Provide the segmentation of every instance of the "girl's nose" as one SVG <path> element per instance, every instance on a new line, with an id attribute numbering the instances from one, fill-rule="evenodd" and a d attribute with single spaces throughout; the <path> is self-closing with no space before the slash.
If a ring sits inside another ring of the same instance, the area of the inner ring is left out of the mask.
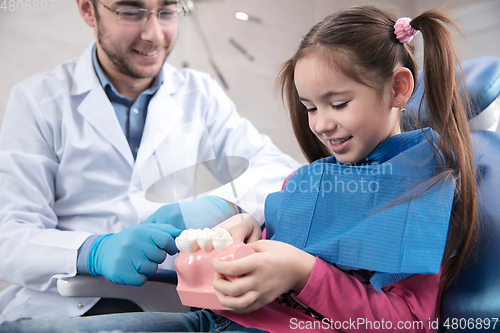
<path id="1" fill-rule="evenodd" d="M 317 110 L 316 115 L 315 129 L 317 133 L 323 134 L 327 134 L 335 130 L 337 126 L 336 120 L 332 118 L 331 112 L 326 112 L 321 110 Z"/>

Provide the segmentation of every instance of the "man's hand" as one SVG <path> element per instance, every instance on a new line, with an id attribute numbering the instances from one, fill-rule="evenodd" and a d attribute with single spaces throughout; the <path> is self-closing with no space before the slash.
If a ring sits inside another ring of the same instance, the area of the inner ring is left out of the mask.
<path id="1" fill-rule="evenodd" d="M 178 252 L 173 239 L 182 232 L 171 225 L 153 224 L 138 224 L 126 228 L 119 233 L 103 235 L 96 239 L 92 245 L 89 255 L 88 266 L 90 273 L 95 276 L 102 276 L 114 283 L 135 286 L 141 286 L 146 282 L 147 276 L 151 276 L 157 271 L 158 265 L 165 260 L 167 253 L 172 255 Z"/>

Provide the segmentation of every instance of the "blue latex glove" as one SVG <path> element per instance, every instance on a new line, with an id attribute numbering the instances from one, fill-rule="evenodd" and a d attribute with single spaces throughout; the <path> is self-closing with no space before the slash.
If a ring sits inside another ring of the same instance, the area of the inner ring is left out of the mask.
<path id="1" fill-rule="evenodd" d="M 202 229 L 206 227 L 211 228 L 233 216 L 233 213 L 227 202 L 215 196 L 205 196 L 197 200 L 190 202 L 171 204 L 164 205 L 149 217 L 144 223 L 170 224 L 181 230 L 192 228 L 195 229 Z"/>
<path id="2" fill-rule="evenodd" d="M 146 282 L 147 276 L 151 276 L 157 271 L 158 265 L 164 261 L 167 254 L 174 254 L 178 252 L 173 239 L 182 232 L 171 225 L 151 224 L 138 224 L 126 228 L 119 233 L 102 235 L 95 240 L 90 250 L 88 262 L 88 267 L 91 274 L 95 276 L 102 276 L 114 283 L 135 286 L 140 286 Z"/>

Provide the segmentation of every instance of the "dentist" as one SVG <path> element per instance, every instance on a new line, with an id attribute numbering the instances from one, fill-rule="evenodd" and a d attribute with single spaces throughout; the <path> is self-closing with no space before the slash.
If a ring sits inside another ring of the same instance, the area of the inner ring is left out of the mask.
<path id="1" fill-rule="evenodd" d="M 98 299 L 76 299 L 59 296 L 56 287 L 57 279 L 83 274 L 101 275 L 116 283 L 141 285 L 167 257 L 167 266 L 171 264 L 171 255 L 176 252 L 173 240 L 183 228 L 216 225 L 239 211 L 249 212 L 262 224 L 264 201 L 267 194 L 279 190 L 285 177 L 298 167 L 297 162 L 281 152 L 265 135 L 259 134 L 249 121 L 239 116 L 232 102 L 215 81 L 206 74 L 188 69 L 179 70 L 165 62 L 177 39 L 179 20 L 186 14 L 176 1 L 158 0 L 76 0 L 77 5 L 84 22 L 94 29 L 96 40 L 78 59 L 63 63 L 50 72 L 36 75 L 16 85 L 11 91 L 0 136 L 0 279 L 13 285 L 0 293 L 0 322 L 41 318 L 70 317 L 93 313 L 109 313 Z M 231 186 L 227 185 L 198 200 L 164 206 L 147 201 L 141 182 L 140 166 L 156 152 L 164 151 L 173 170 L 182 161 L 197 161 L 198 156 L 240 156 L 249 161 L 249 169 L 233 182 L 238 191 L 237 205 Z M 185 134 L 183 141 L 171 139 L 172 133 Z M 110 304 L 116 313 L 124 310 L 120 304 Z"/>

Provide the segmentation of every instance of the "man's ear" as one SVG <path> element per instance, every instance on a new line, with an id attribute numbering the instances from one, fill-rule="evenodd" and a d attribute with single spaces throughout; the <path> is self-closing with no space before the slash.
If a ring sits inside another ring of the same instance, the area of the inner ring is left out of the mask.
<path id="1" fill-rule="evenodd" d="M 96 25 L 96 21 L 95 16 L 94 7 L 91 0 L 76 0 L 77 5 L 80 13 L 86 24 L 90 26 L 91 27 L 95 27 Z"/>
<path id="2" fill-rule="evenodd" d="M 413 91 L 414 87 L 414 80 L 413 76 L 411 72 L 408 68 L 404 67 L 399 67 L 393 72 L 392 79 L 392 91 L 393 95 L 392 106 L 393 107 L 399 108 L 405 105 L 407 101 L 410 97 Z"/>

